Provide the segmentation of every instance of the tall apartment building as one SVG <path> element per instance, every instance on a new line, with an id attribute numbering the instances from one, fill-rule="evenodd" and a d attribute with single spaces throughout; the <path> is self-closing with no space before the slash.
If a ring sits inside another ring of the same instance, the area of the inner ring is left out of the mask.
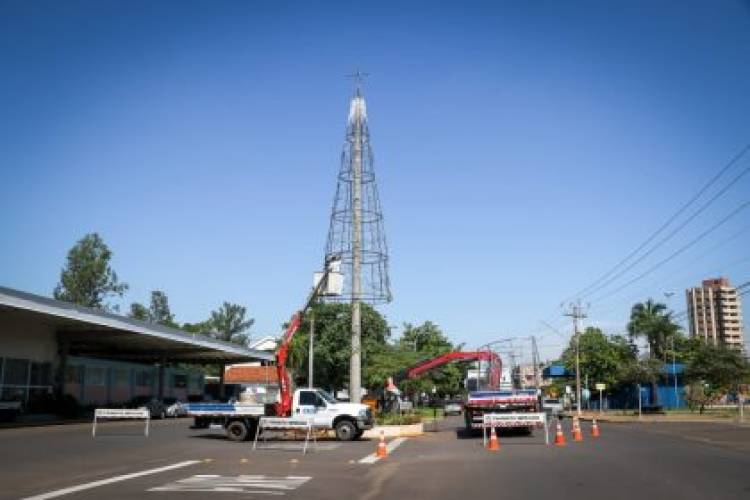
<path id="1" fill-rule="evenodd" d="M 686 292 L 688 316 L 689 320 L 690 336 L 700 338 L 706 342 L 715 345 L 721 344 L 738 349 L 743 349 L 743 327 L 740 296 L 738 294 L 737 289 L 731 286 L 728 279 L 722 278 L 703 280 L 701 287 L 689 288 Z"/>

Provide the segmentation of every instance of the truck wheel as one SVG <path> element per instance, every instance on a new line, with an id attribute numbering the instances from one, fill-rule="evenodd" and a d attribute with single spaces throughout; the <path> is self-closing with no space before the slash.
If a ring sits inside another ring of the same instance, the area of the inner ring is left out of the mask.
<path id="1" fill-rule="evenodd" d="M 243 422 L 239 421 L 233 421 L 227 426 L 226 431 L 227 436 L 230 440 L 235 441 L 243 441 L 247 439 L 249 434 L 248 430 L 246 426 Z"/>
<path id="2" fill-rule="evenodd" d="M 335 427 L 336 436 L 338 440 L 343 441 L 350 441 L 354 439 L 357 431 L 355 424 L 350 420 L 345 419 L 338 422 Z"/>

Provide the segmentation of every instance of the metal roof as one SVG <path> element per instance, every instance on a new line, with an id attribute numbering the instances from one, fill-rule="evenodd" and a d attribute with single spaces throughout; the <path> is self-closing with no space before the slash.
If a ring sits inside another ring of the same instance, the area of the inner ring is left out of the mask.
<path id="1" fill-rule="evenodd" d="M 275 358 L 272 353 L 251 349 L 232 343 L 220 341 L 203 334 L 194 334 L 161 325 L 100 311 L 90 308 L 0 286 L 0 321 L 4 313 L 29 317 L 53 326 L 61 341 L 68 343 L 70 355 L 76 355 L 148 362 L 166 361 L 196 363 L 233 363 L 258 360 L 271 361 Z"/>

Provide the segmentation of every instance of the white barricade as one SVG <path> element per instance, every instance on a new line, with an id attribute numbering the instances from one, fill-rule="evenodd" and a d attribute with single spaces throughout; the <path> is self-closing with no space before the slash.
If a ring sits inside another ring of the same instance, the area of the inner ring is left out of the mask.
<path id="1" fill-rule="evenodd" d="M 145 425 L 144 436 L 148 437 L 149 432 L 150 412 L 148 409 L 95 409 L 92 432 L 92 436 L 96 437 L 97 419 L 145 419 Z"/>
<path id="2" fill-rule="evenodd" d="M 305 431 L 305 439 L 302 451 L 305 455 L 310 437 L 312 437 L 316 451 L 317 449 L 317 442 L 314 431 L 314 427 L 312 420 L 299 418 L 267 417 L 260 417 L 257 430 L 255 436 L 253 446 L 254 451 L 257 446 L 258 435 L 264 430 L 290 430 L 297 431 L 301 430 Z M 265 432 L 263 437 L 265 445 L 267 442 L 267 435 Z"/>
<path id="3" fill-rule="evenodd" d="M 493 413 L 483 414 L 482 431 L 483 429 L 483 442 L 486 447 L 488 430 L 495 427 L 506 427 L 510 428 L 517 427 L 544 427 L 545 437 L 545 443 L 549 446 L 549 427 L 546 413 Z"/>

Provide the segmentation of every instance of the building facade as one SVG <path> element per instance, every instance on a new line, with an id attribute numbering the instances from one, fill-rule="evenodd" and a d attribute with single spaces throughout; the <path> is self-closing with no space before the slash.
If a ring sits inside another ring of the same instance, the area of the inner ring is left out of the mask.
<path id="1" fill-rule="evenodd" d="M 741 302 L 737 289 L 730 284 L 728 278 L 705 279 L 699 287 L 691 288 L 686 291 L 687 308 L 688 315 L 690 336 L 699 338 L 705 342 L 715 346 L 722 345 L 736 349 L 743 349 L 744 344 Z"/>

